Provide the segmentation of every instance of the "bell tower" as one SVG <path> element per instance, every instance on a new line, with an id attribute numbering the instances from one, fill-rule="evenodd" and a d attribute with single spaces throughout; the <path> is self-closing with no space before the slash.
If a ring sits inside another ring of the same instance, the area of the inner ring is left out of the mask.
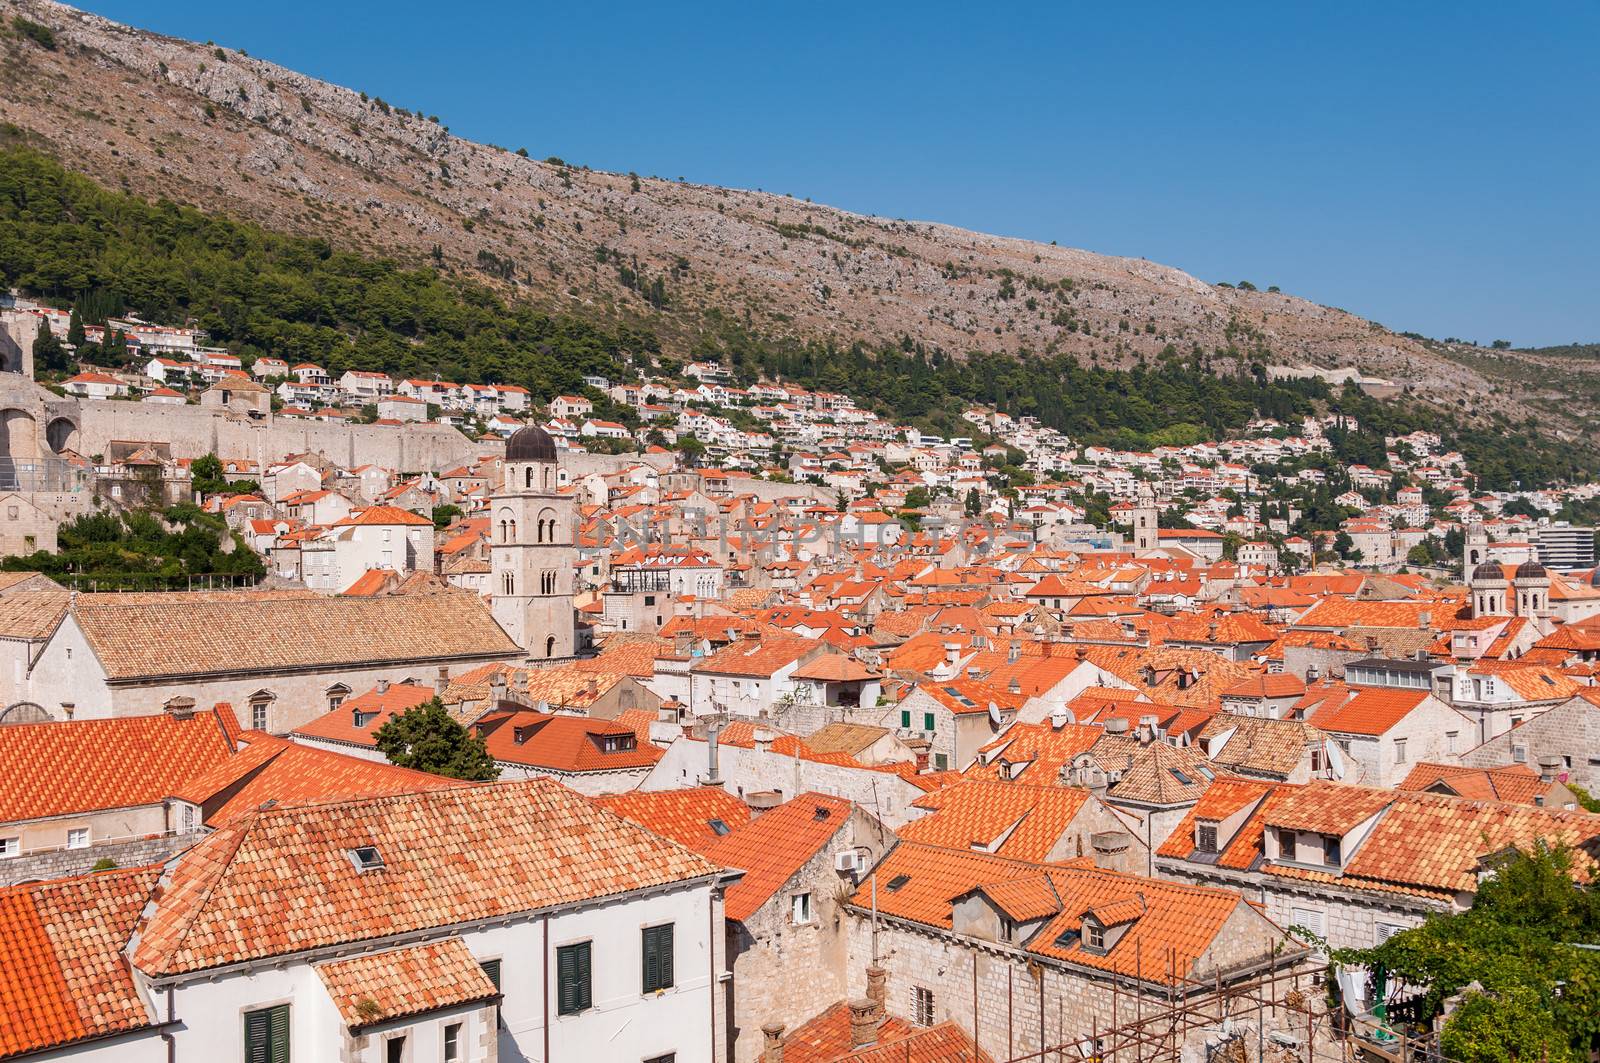
<path id="1" fill-rule="evenodd" d="M 1157 548 L 1159 544 L 1159 513 L 1152 490 L 1147 483 L 1140 483 L 1134 508 L 1130 513 L 1132 550 L 1140 552 Z"/>
<path id="2" fill-rule="evenodd" d="M 549 434 L 537 426 L 528 426 L 513 434 L 507 442 L 503 483 L 490 500 L 491 576 L 492 614 L 532 661 L 570 659 L 576 650 L 576 628 L 574 607 L 576 547 L 576 507 L 571 498 L 558 492 L 556 447 Z"/>

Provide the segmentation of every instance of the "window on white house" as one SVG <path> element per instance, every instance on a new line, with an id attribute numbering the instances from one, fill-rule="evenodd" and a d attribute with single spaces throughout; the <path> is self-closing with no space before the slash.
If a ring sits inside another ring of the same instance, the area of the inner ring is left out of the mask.
<path id="1" fill-rule="evenodd" d="M 20 855 L 20 837 L 6 837 L 0 839 L 0 858 L 8 858 Z"/>
<path id="2" fill-rule="evenodd" d="M 266 700 L 251 701 L 250 708 L 251 728 L 255 730 L 264 731 L 268 729 L 268 714 L 269 704 Z"/>
<path id="3" fill-rule="evenodd" d="M 934 996 L 932 990 L 921 986 L 912 986 L 912 1011 L 914 1023 L 919 1026 L 928 1027 L 934 1025 Z"/>
<path id="4" fill-rule="evenodd" d="M 1407 759 L 1407 740 L 1402 738 L 1394 740 L 1395 757 L 1397 763 L 1405 763 Z"/>
<path id="5" fill-rule="evenodd" d="M 797 925 L 806 925 L 812 921 L 812 895 L 808 892 L 800 894 L 793 895 L 791 899 L 792 907 L 792 922 Z"/>
<path id="6" fill-rule="evenodd" d="M 86 827 L 81 828 L 72 828 L 67 831 L 67 837 L 66 848 L 71 849 L 80 849 L 89 847 L 90 841 L 90 830 Z"/>
<path id="7" fill-rule="evenodd" d="M 1455 731 L 1446 732 L 1447 748 L 1447 752 L 1454 753 L 1457 751 L 1457 745 L 1459 737 L 1459 732 Z"/>

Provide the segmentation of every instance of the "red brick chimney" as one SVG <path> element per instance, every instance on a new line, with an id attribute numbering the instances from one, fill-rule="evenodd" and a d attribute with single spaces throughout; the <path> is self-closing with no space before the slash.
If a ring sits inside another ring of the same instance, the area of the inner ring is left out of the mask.
<path id="1" fill-rule="evenodd" d="M 849 1001 L 851 1048 L 857 1049 L 876 1043 L 878 1032 L 878 1024 L 875 1012 L 877 1005 L 870 999 L 863 998 Z"/>
<path id="2" fill-rule="evenodd" d="M 875 1018 L 880 1025 L 887 1018 L 886 1007 L 886 982 L 887 970 L 873 963 L 866 968 L 866 998 L 873 1002 L 875 1009 Z"/>

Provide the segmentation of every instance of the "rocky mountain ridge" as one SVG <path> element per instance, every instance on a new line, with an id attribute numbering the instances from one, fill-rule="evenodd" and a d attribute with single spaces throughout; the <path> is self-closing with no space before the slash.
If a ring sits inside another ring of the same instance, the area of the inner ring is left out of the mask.
<path id="1" fill-rule="evenodd" d="M 895 342 L 905 338 L 958 355 L 970 350 L 1065 352 L 1111 367 L 1153 357 L 1166 348 L 1236 349 L 1242 358 L 1275 364 L 1349 367 L 1405 383 L 1422 399 L 1526 415 L 1532 407 L 1508 378 L 1491 379 L 1443 346 L 1401 336 L 1351 314 L 1284 294 L 1215 286 L 1159 264 L 971 232 L 940 224 L 864 216 L 774 194 L 595 171 L 456 138 L 436 120 L 232 50 L 137 30 L 48 0 L 8 0 L 0 15 L 9 26 L 17 16 L 50 29 L 49 47 L 20 31 L 0 40 L 0 118 L 25 131 L 28 139 L 106 184 L 245 217 L 278 230 L 325 237 L 338 246 L 473 272 L 528 299 L 593 318 L 646 324 L 680 354 L 731 323 L 771 337 Z M 1580 431 L 1586 412 L 1556 410 L 1569 431 Z"/>

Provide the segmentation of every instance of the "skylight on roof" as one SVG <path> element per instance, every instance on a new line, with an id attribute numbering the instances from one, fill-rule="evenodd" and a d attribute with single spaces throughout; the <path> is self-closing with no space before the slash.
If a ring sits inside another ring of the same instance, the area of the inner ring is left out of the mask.
<path id="1" fill-rule="evenodd" d="M 347 850 L 347 855 L 357 870 L 364 873 L 383 869 L 386 865 L 378 849 L 373 846 L 361 846 Z"/>
<path id="2" fill-rule="evenodd" d="M 713 832 L 719 836 L 725 836 L 731 833 L 731 829 L 721 818 L 716 818 L 709 821 L 708 825 Z"/>
<path id="3" fill-rule="evenodd" d="M 1194 780 L 1177 768 L 1168 768 L 1170 773 L 1181 785 L 1193 785 Z"/>
<path id="4" fill-rule="evenodd" d="M 885 888 L 889 892 L 896 892 L 909 882 L 909 876 L 903 874 L 893 877 Z"/>

